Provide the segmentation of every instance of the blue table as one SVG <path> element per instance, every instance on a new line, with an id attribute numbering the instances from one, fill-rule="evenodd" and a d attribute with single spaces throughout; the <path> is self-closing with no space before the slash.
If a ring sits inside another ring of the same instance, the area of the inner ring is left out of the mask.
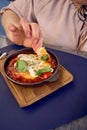
<path id="1" fill-rule="evenodd" d="M 87 114 L 87 68 L 87 59 L 64 52 L 58 51 L 59 50 L 49 49 L 52 51 L 57 55 L 61 64 L 69 71 L 73 74 L 74 78 L 73 82 L 70 83 L 59 90 L 44 98 L 28 107 L 22 108 L 19 107 L 17 103 L 9 89 L 2 76 L 0 74 L 0 130 L 50 130 L 57 127 L 70 122 L 74 120 Z M 8 51 L 16 49 L 21 49 L 22 47 L 16 45 L 13 45 L 0 49 L 2 52 L 6 51 L 10 52 Z"/>

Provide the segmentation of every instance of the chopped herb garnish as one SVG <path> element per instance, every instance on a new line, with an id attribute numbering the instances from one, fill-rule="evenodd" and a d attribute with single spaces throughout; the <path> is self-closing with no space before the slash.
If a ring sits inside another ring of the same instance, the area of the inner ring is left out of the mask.
<path id="1" fill-rule="evenodd" d="M 46 67 L 42 69 L 39 69 L 36 73 L 36 75 L 40 76 L 41 75 L 46 72 L 52 72 L 54 70 L 52 68 Z"/>
<path id="2" fill-rule="evenodd" d="M 48 55 L 47 54 L 42 56 L 41 55 L 41 60 L 45 61 L 49 59 Z"/>

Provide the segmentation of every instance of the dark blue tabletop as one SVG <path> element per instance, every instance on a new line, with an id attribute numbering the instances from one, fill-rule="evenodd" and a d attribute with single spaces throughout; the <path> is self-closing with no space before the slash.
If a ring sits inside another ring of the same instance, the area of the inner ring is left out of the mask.
<path id="1" fill-rule="evenodd" d="M 74 78 L 73 82 L 72 82 L 60 89 L 44 98 L 39 101 L 35 103 L 30 106 L 24 108 L 20 108 L 17 103 L 9 89 L 4 80 L 2 76 L 0 74 L 0 130 L 50 130 L 56 127 L 60 126 L 64 124 L 72 121 L 82 116 L 87 114 L 87 69 L 87 59 L 77 56 L 67 53 L 52 49 L 51 49 L 58 57 L 61 64 L 69 71 L 73 74 Z M 19 49 L 23 48 L 15 45 L 13 45 L 1 49 L 1 51 L 8 51 L 15 49 Z"/>

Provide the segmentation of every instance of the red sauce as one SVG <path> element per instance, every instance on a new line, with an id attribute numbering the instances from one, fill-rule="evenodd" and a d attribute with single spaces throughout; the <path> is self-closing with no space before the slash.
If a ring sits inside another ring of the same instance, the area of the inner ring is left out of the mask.
<path id="1" fill-rule="evenodd" d="M 17 59 L 18 58 L 15 58 L 11 60 L 8 65 L 6 69 L 6 72 L 9 77 L 14 80 L 21 83 L 34 83 L 42 81 L 46 79 L 51 76 L 52 76 L 53 73 L 51 72 L 47 72 L 38 77 L 37 77 L 33 79 L 27 79 L 21 76 L 20 73 L 17 73 L 16 75 L 17 70 L 15 69 L 14 64 L 16 63 Z M 53 57 L 51 61 L 50 61 L 53 69 L 55 70 L 56 66 L 57 68 L 57 63 L 55 59 Z"/>

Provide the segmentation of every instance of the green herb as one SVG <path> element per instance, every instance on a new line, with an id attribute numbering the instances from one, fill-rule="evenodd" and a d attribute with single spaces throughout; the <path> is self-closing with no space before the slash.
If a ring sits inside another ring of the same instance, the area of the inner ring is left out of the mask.
<path id="1" fill-rule="evenodd" d="M 28 67 L 27 62 L 23 60 L 19 60 L 16 62 L 16 66 L 15 66 L 18 71 L 23 72 L 27 71 Z"/>
<path id="2" fill-rule="evenodd" d="M 49 58 L 47 54 L 42 56 L 41 55 L 41 60 L 45 61 L 49 59 L 47 58 Z"/>
<path id="3" fill-rule="evenodd" d="M 36 75 L 40 76 L 41 75 L 46 72 L 52 72 L 54 70 L 52 68 L 46 67 L 42 69 L 39 69 L 36 73 Z"/>

